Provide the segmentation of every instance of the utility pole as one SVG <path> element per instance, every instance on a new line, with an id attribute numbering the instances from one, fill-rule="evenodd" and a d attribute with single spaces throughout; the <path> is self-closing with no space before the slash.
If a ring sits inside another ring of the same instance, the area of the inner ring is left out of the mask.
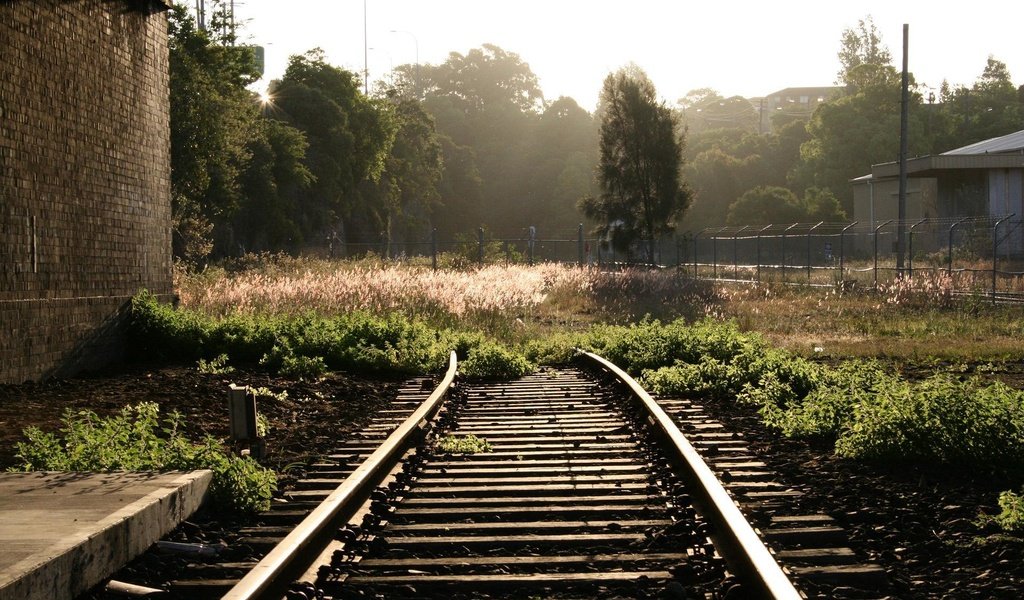
<path id="1" fill-rule="evenodd" d="M 367 5 L 366 0 L 363 1 L 364 15 L 364 95 L 368 96 L 368 55 L 367 32 Z"/>
<path id="2" fill-rule="evenodd" d="M 897 242 L 897 272 L 902 274 L 904 266 L 906 235 L 905 231 L 907 190 L 907 167 L 908 141 L 909 96 L 908 48 L 909 24 L 903 24 L 903 49 L 901 95 L 900 145 L 899 158 L 899 182 L 898 205 Z"/>
<path id="3" fill-rule="evenodd" d="M 414 40 L 415 54 L 415 58 L 416 62 L 415 66 L 416 70 L 416 94 L 417 100 L 420 96 L 421 91 L 420 76 L 420 65 L 419 58 L 418 39 L 415 34 L 409 31 L 394 30 L 390 30 L 390 33 L 404 33 L 410 36 Z"/>

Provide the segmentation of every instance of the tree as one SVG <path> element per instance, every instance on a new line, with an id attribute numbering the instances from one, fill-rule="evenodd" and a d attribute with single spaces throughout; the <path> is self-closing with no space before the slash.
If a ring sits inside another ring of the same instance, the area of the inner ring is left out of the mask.
<path id="1" fill-rule="evenodd" d="M 751 102 L 745 98 L 736 96 L 725 98 L 712 88 L 698 88 L 689 92 L 686 96 L 676 101 L 681 109 L 685 126 L 691 134 L 709 130 L 726 128 L 752 132 L 758 132 L 758 114 Z"/>
<path id="2" fill-rule="evenodd" d="M 671 110 L 657 100 L 654 85 L 644 72 L 636 66 L 629 66 L 606 76 L 600 96 L 600 154 L 598 176 L 601 195 L 584 199 L 582 207 L 587 216 L 600 222 L 597 233 L 608 236 L 617 248 L 627 250 L 635 242 L 647 240 L 646 252 L 648 261 L 654 262 L 654 238 L 673 230 L 676 218 L 690 205 L 691 194 L 681 178 L 683 139 L 677 132 L 677 122 Z"/>
<path id="3" fill-rule="evenodd" d="M 805 190 L 802 202 L 806 215 L 807 220 L 811 222 L 840 222 L 848 219 L 848 215 L 842 208 L 838 200 L 829 190 L 812 187 Z"/>
<path id="4" fill-rule="evenodd" d="M 746 192 L 730 205 L 728 213 L 727 225 L 745 225 L 758 226 L 776 223 L 798 223 L 805 214 L 796 195 L 788 189 L 775 186 L 759 186 Z"/>
<path id="5" fill-rule="evenodd" d="M 747 133 L 739 129 L 721 129 L 705 131 L 689 136 L 686 157 L 686 176 L 695 192 L 693 204 L 687 213 L 687 223 L 694 228 L 720 226 L 725 223 L 730 205 L 745 191 L 758 186 L 788 186 L 794 169 L 800 158 L 800 145 L 808 139 L 803 121 L 794 121 L 768 134 Z"/>
<path id="6" fill-rule="evenodd" d="M 509 236 L 529 225 L 521 206 L 534 203 L 530 189 L 535 170 L 529 147 L 544 103 L 536 77 L 518 55 L 489 44 L 462 55 L 453 51 L 442 65 L 424 65 L 420 71 L 424 94 L 424 107 L 434 118 L 438 132 L 451 140 L 455 146 L 471 150 L 472 154 L 462 154 L 462 160 L 472 156 L 479 179 L 481 204 L 473 209 L 481 219 L 470 225 L 472 229 L 485 224 L 491 230 Z M 462 199 L 456 199 L 457 204 L 466 204 Z"/>
<path id="7" fill-rule="evenodd" d="M 175 4 L 169 16 L 169 41 L 171 185 L 174 255 L 191 263 L 202 261 L 214 250 L 214 238 L 230 237 L 218 234 L 237 210 L 242 200 L 239 179 L 250 158 L 249 143 L 256 135 L 257 108 L 246 86 L 258 78 L 251 51 L 231 45 L 235 33 L 229 29 L 211 28 L 212 32 L 200 30 L 184 7 Z"/>
<path id="8" fill-rule="evenodd" d="M 983 72 L 970 88 L 963 86 L 950 87 L 945 81 L 941 91 L 942 108 L 947 128 L 947 132 L 941 143 L 941 150 L 946 150 L 1014 132 L 1024 128 L 1024 105 L 1019 92 L 1014 86 L 1005 63 L 989 56 Z"/>
<path id="9" fill-rule="evenodd" d="M 591 195 L 597 190 L 593 167 L 598 159 L 598 132 L 594 118 L 571 98 L 561 97 L 546 108 L 533 129 L 532 138 L 526 148 L 525 164 L 532 175 L 527 179 L 526 196 L 530 201 L 520 206 L 526 223 L 541 224 L 548 231 L 566 235 L 575 230 L 581 218 L 575 204 L 580 197 Z"/>
<path id="10" fill-rule="evenodd" d="M 475 151 L 470 147 L 457 144 L 448 135 L 438 134 L 438 140 L 441 146 L 444 169 L 439 186 L 440 196 L 440 205 L 435 212 L 436 217 L 434 222 L 439 233 L 445 239 L 452 239 L 456 234 L 470 231 L 485 221 L 482 211 L 482 180 L 478 170 Z"/>
<path id="11" fill-rule="evenodd" d="M 510 105 L 523 112 L 538 112 L 543 106 L 543 96 L 536 76 L 518 54 L 506 51 L 494 44 L 485 44 L 480 48 L 472 49 L 465 55 L 455 52 L 450 53 L 445 63 L 436 66 L 426 65 L 420 70 L 421 82 L 425 94 L 456 99 L 461 108 L 469 112 L 484 112 L 490 109 Z"/>
<path id="12" fill-rule="evenodd" d="M 439 188 L 443 167 L 441 144 L 436 133 L 433 121 L 416 100 L 393 91 L 389 95 L 388 100 L 396 127 L 396 133 L 381 176 L 375 181 L 366 181 L 364 195 L 367 208 L 364 217 L 372 228 L 383 232 L 388 244 L 412 239 L 419 241 L 428 238 L 432 213 L 440 200 Z"/>
<path id="13" fill-rule="evenodd" d="M 579 197 L 592 193 L 592 165 L 596 162 L 597 136 L 594 118 L 569 97 L 545 104 L 536 76 L 518 55 L 488 43 L 464 54 L 452 52 L 442 65 L 422 65 L 419 72 L 425 110 L 434 118 L 438 134 L 444 138 L 445 170 L 437 229 L 449 235 L 483 226 L 497 235 L 509 237 L 523 234 L 530 225 L 539 225 L 547 231 L 575 228 L 581 217 L 574 206 Z M 408 93 L 415 71 L 411 66 L 401 66 L 397 85 Z"/>
<path id="14" fill-rule="evenodd" d="M 892 57 L 888 49 L 882 42 L 881 36 L 874 24 L 872 17 L 869 15 L 864 19 L 859 20 L 857 27 L 844 29 L 841 36 L 841 45 L 838 54 L 840 65 L 840 70 L 837 76 L 837 83 L 849 86 L 855 86 L 863 82 L 864 72 L 876 72 L 878 68 L 891 65 Z M 861 71 L 860 81 L 853 75 L 857 69 Z"/>
<path id="15" fill-rule="evenodd" d="M 298 203 L 301 207 L 300 230 L 304 239 L 320 239 L 340 228 L 342 235 L 349 233 L 377 242 L 381 231 L 345 231 L 344 221 L 365 217 L 367 207 L 360 194 L 359 187 L 364 180 L 376 181 L 382 173 L 394 139 L 396 124 L 381 102 L 362 95 L 358 78 L 355 74 L 327 63 L 321 50 L 315 49 L 301 55 L 291 57 L 283 78 L 272 83 L 269 89 L 275 104 L 274 116 L 280 118 L 304 132 L 309 143 L 305 163 L 315 180 L 308 190 L 299 192 Z"/>
<path id="16" fill-rule="evenodd" d="M 282 122 L 271 119 L 261 119 L 258 125 L 261 133 L 251 141 L 248 148 L 251 158 L 240 179 L 243 201 L 232 223 L 236 243 L 245 251 L 298 250 L 297 243 L 303 239 L 299 224 L 303 218 L 297 201 L 301 192 L 308 189 L 314 178 L 303 162 L 308 144 L 302 132 Z"/>
<path id="17" fill-rule="evenodd" d="M 744 190 L 749 188 L 742 175 L 749 163 L 749 159 L 737 158 L 721 147 L 716 146 L 699 154 L 686 165 L 687 177 L 694 189 L 694 199 L 687 216 L 687 222 L 691 227 L 700 228 L 721 225 L 725 222 L 730 206 Z"/>
<path id="18" fill-rule="evenodd" d="M 746 192 L 730 205 L 727 222 L 730 225 L 742 225 L 761 226 L 771 224 L 806 222 L 837 222 L 845 220 L 846 216 L 835 197 L 829 191 L 816 188 L 809 188 L 801 200 L 789 189 L 776 186 L 759 186 Z"/>
<path id="19" fill-rule="evenodd" d="M 860 54 L 844 63 L 843 82 L 847 84 L 846 94 L 819 106 L 808 123 L 807 129 L 810 139 L 801 146 L 801 161 L 795 170 L 791 185 L 797 189 L 814 186 L 828 190 L 839 199 L 844 211 L 852 212 L 853 196 L 849 180 L 869 172 L 873 164 L 898 160 L 899 153 L 901 77 L 894 67 L 880 62 L 890 58 L 869 18 L 867 26 L 862 22 L 858 33 L 845 30 L 842 45 L 856 48 Z M 910 99 L 909 145 L 911 155 L 927 154 L 933 146 L 926 122 L 926 116 L 920 109 L 923 100 L 918 92 L 911 92 Z M 851 39 L 860 40 L 853 45 Z"/>

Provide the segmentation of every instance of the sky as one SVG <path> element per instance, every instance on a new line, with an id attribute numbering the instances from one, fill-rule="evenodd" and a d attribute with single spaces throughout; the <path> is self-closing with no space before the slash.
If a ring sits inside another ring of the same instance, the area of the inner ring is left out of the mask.
<path id="1" fill-rule="evenodd" d="M 512 2 L 482 0 L 235 0 L 236 21 L 241 23 L 240 41 L 265 46 L 266 70 L 258 88 L 283 74 L 289 57 L 319 46 L 325 51 L 328 62 L 361 74 L 364 67 L 364 46 L 371 84 L 400 64 L 441 64 L 452 51 L 463 54 L 488 42 L 520 56 L 536 74 L 547 101 L 568 95 L 589 111 L 594 109 L 604 77 L 632 61 L 647 72 L 663 100 L 672 104 L 692 89 L 709 86 L 725 96 L 761 97 L 786 87 L 834 85 L 839 66 L 837 56 L 842 32 L 870 14 L 898 68 L 902 60 L 902 25 L 909 24 L 909 66 L 917 81 L 937 90 L 944 78 L 952 84 L 971 85 L 981 73 L 990 54 L 1006 63 L 1016 86 L 1024 83 L 1024 46 L 1019 25 L 1024 21 L 1024 2 L 1005 0 L 974 3 L 942 0 L 863 0 L 856 2 L 789 0 L 766 1 L 666 0 L 516 0 Z M 194 6 L 195 0 L 177 0 Z"/>

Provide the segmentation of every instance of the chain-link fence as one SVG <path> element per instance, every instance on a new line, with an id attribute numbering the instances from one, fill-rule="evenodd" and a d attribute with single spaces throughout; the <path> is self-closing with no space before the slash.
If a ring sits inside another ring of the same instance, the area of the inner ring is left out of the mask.
<path id="1" fill-rule="evenodd" d="M 1013 214 L 1001 217 L 937 218 L 903 222 L 889 221 L 873 223 L 801 223 L 709 228 L 682 236 L 682 243 L 688 246 L 688 268 L 694 277 L 852 287 L 876 287 L 909 280 L 943 286 L 954 292 L 1024 298 L 1024 222 Z M 902 228 L 904 251 L 900 262 L 899 235 Z"/>
<path id="2" fill-rule="evenodd" d="M 478 264 L 527 264 L 555 262 L 606 267 L 648 263 L 677 268 L 699 279 L 872 288 L 900 281 L 942 286 L 950 291 L 1024 299 L 1024 220 L 1012 215 L 996 217 L 936 218 L 903 222 L 847 223 L 794 223 L 753 226 L 746 225 L 709 228 L 637 244 L 628 252 L 614 250 L 607 242 L 585 235 L 583 227 L 546 236 L 539 228 L 530 227 L 514 238 L 495 238 L 482 230 L 441 240 L 435 230 L 428 239 L 374 244 L 338 244 L 330 249 L 332 257 L 376 255 L 389 259 L 419 257 L 436 267 Z M 899 232 L 903 230 L 903 262 L 899 261 Z"/>

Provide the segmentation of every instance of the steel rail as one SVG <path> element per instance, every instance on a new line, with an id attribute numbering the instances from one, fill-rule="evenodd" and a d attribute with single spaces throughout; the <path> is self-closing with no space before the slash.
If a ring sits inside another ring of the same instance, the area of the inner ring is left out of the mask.
<path id="1" fill-rule="evenodd" d="M 455 377 L 457 366 L 456 354 L 452 351 L 445 376 L 425 402 L 409 417 L 341 484 L 224 596 L 222 600 L 251 600 L 264 597 L 268 592 L 292 583 L 279 580 L 291 569 L 295 568 L 295 559 L 317 539 L 329 532 L 328 528 L 342 515 L 354 513 L 369 495 L 373 488 L 396 464 L 397 460 L 407 448 L 407 442 L 415 433 L 423 431 L 446 397 Z"/>
<path id="2" fill-rule="evenodd" d="M 802 597 L 738 508 L 718 479 L 684 435 L 660 406 L 634 379 L 614 364 L 593 353 L 582 351 L 582 355 L 601 368 L 611 373 L 628 386 L 644 407 L 658 429 L 672 443 L 668 451 L 676 453 L 676 458 L 681 459 L 699 485 L 693 491 L 710 515 L 706 515 L 719 524 L 713 535 L 729 549 L 737 550 L 726 558 L 730 566 L 751 583 L 757 596 L 777 599 L 798 600 Z"/>

